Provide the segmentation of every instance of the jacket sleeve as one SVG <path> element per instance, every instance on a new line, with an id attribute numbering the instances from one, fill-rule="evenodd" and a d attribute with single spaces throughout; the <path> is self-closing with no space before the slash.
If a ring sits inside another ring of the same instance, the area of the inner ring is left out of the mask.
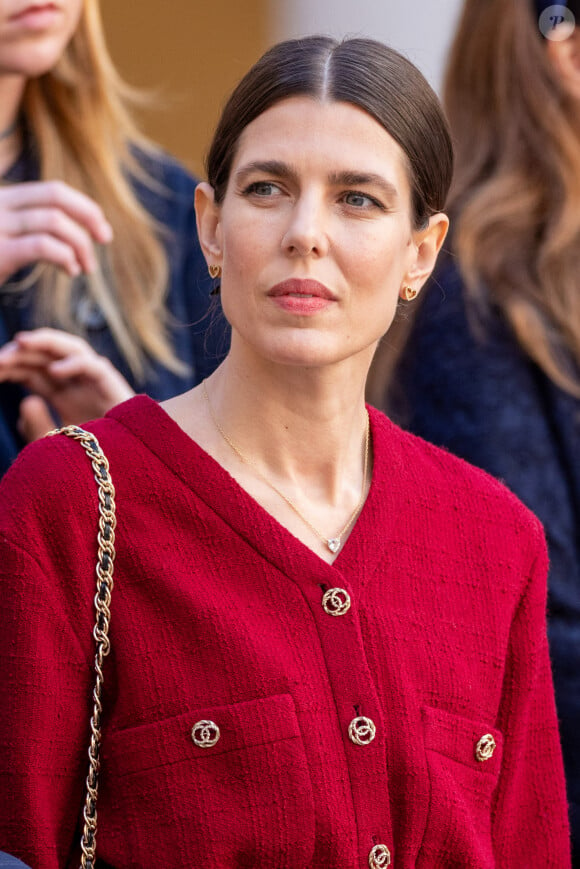
<path id="1" fill-rule="evenodd" d="M 504 756 L 492 814 L 494 853 L 497 865 L 502 867 L 539 866 L 563 869 L 570 866 L 570 847 L 565 786 L 546 633 L 545 617 L 547 558 L 542 532 L 537 523 L 538 551 L 526 587 L 514 615 L 510 634 L 501 705 L 497 724 L 504 736 Z"/>
<path id="2" fill-rule="evenodd" d="M 88 769 L 89 719 L 92 707 L 92 594 L 87 594 L 92 576 L 83 588 L 65 587 L 63 576 L 69 579 L 75 561 L 74 540 L 69 541 L 74 557 L 49 557 L 41 543 L 36 547 L 34 520 L 26 524 L 24 509 L 19 517 L 23 536 L 5 533 L 12 520 L 0 521 L 0 674 L 2 713 L 0 717 L 0 846 L 36 869 L 55 869 L 69 865 L 80 837 L 77 827 L 81 816 L 85 779 Z M 14 507 L 13 486 L 2 487 L 0 512 L 6 516 L 8 502 Z M 52 539 L 48 544 L 56 555 L 64 543 Z M 16 487 L 20 476 L 8 474 Z M 85 569 L 81 557 L 79 570 Z"/>

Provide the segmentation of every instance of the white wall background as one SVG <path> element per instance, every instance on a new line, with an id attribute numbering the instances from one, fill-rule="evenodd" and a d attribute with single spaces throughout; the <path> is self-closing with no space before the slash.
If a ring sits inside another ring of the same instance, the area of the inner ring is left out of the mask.
<path id="1" fill-rule="evenodd" d="M 346 36 L 365 36 L 378 39 L 400 51 L 419 67 L 435 89 L 439 91 L 446 52 L 450 41 L 461 5 L 461 0 L 270 0 L 270 28 L 272 41 L 317 33 L 340 38 Z"/>

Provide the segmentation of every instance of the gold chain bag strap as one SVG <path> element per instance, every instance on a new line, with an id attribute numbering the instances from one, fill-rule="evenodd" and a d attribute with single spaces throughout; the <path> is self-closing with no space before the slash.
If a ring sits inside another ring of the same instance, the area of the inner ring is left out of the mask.
<path id="1" fill-rule="evenodd" d="M 113 588 L 113 571 L 115 555 L 115 491 L 110 475 L 108 461 L 95 435 L 71 424 L 49 434 L 62 434 L 79 441 L 91 461 L 98 488 L 99 529 L 97 535 L 98 549 L 96 571 L 97 579 L 96 583 L 97 589 L 94 600 L 96 619 L 93 634 L 96 646 L 94 665 L 95 675 L 93 694 L 93 708 L 90 721 L 89 769 L 86 781 L 86 791 L 83 812 L 83 830 L 81 840 L 81 869 L 94 869 L 96 850 L 98 780 L 100 762 L 101 725 L 103 681 L 103 661 L 110 651 L 109 629 L 111 596 Z"/>

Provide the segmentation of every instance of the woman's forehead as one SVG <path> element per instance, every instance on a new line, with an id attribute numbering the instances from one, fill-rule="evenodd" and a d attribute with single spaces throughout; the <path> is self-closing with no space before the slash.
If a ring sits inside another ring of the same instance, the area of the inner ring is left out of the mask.
<path id="1" fill-rule="evenodd" d="M 330 172 L 361 171 L 392 176 L 390 180 L 404 185 L 408 180 L 407 158 L 402 149 L 382 125 L 364 109 L 343 101 L 322 100 L 307 96 L 294 96 L 275 103 L 253 120 L 243 131 L 238 142 L 232 169 L 236 171 L 245 162 L 277 160 L 294 166 L 317 159 L 323 161 Z"/>

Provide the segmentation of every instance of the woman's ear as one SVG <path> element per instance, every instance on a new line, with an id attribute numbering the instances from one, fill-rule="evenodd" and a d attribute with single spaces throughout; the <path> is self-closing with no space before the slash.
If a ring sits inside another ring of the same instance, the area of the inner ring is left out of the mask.
<path id="1" fill-rule="evenodd" d="M 449 220 L 446 214 L 438 213 L 430 217 L 428 226 L 423 229 L 413 232 L 413 245 L 415 253 L 413 262 L 405 277 L 406 288 L 411 288 L 416 291 L 415 296 L 429 277 L 434 268 L 438 255 L 448 231 Z"/>
<path id="2" fill-rule="evenodd" d="M 206 182 L 200 182 L 195 189 L 195 206 L 197 231 L 201 247 L 208 265 L 221 265 L 222 253 L 221 226 L 221 213 L 219 205 L 215 201 L 214 189 Z"/>
<path id="3" fill-rule="evenodd" d="M 580 100 L 580 33 L 577 27 L 568 38 L 561 40 L 545 39 L 547 55 L 565 91 L 574 98 Z"/>

